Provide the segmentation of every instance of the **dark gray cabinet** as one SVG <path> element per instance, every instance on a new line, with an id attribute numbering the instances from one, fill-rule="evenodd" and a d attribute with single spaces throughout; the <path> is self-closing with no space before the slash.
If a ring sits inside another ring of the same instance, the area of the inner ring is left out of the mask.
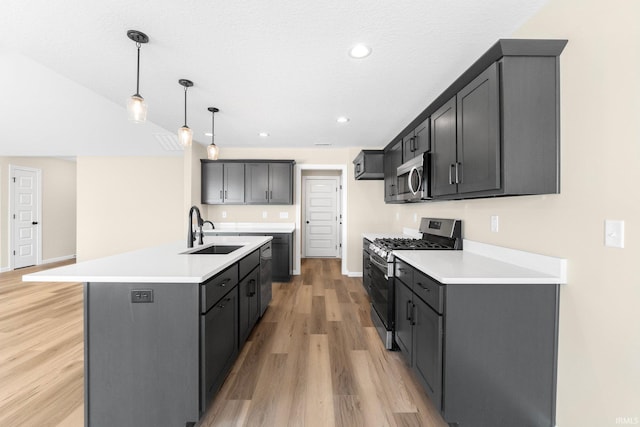
<path id="1" fill-rule="evenodd" d="M 229 291 L 213 305 L 206 314 L 201 316 L 201 356 L 200 360 L 201 378 L 201 413 L 205 410 L 207 405 L 215 395 L 220 388 L 238 354 L 239 317 L 238 289 L 237 284 L 230 284 L 224 287 Z"/>
<path id="2" fill-rule="evenodd" d="M 409 160 L 430 150 L 430 121 L 428 117 L 414 129 L 403 137 L 403 162 L 407 162 Z"/>
<path id="3" fill-rule="evenodd" d="M 383 164 L 384 154 L 383 150 L 362 150 L 353 161 L 354 167 L 354 178 L 357 180 L 379 180 L 384 179 L 384 173 Z"/>
<path id="4" fill-rule="evenodd" d="M 252 271 L 240 281 L 238 288 L 239 296 L 239 345 L 241 348 L 256 323 L 260 315 L 259 299 L 258 295 L 260 283 L 259 282 L 259 269 L 257 264 Z"/>
<path id="5" fill-rule="evenodd" d="M 272 263 L 272 280 L 279 282 L 287 282 L 291 280 L 292 248 L 292 233 L 278 233 L 276 234 L 272 234 L 273 238 L 272 243 L 273 256 Z"/>
<path id="6" fill-rule="evenodd" d="M 560 193 L 559 57 L 568 40 L 501 39 L 476 61 L 385 147 L 385 202 L 395 202 L 391 172 L 393 155 L 399 140 L 402 144 L 402 163 L 421 152 L 421 148 L 416 150 L 418 128 L 430 118 L 429 143 L 432 161 L 431 186 L 433 199 L 460 199 L 518 195 L 551 194 Z"/>
<path id="7" fill-rule="evenodd" d="M 403 145 L 402 140 L 397 140 L 392 146 L 388 147 L 384 150 L 384 174 L 385 196 L 385 202 L 390 203 L 396 203 L 400 202 L 398 195 L 398 190 L 397 169 L 402 163 L 402 155 Z"/>
<path id="8" fill-rule="evenodd" d="M 448 423 L 462 426 L 493 427 L 498 425 L 544 427 L 553 427 L 555 423 L 555 410 L 559 285 L 547 284 L 442 284 L 410 265 L 396 258 L 395 303 L 395 339 L 400 351 L 425 391 Z M 398 274 L 399 267 L 406 270 Z"/>
<path id="9" fill-rule="evenodd" d="M 244 163 L 228 163 L 216 161 L 201 161 L 201 181 L 202 185 L 201 192 L 201 202 L 204 204 L 240 204 L 244 203 Z"/>
<path id="10" fill-rule="evenodd" d="M 369 247 L 371 243 L 368 239 L 364 238 L 363 241 L 363 252 L 362 250 L 363 258 L 363 286 L 368 294 L 371 296 L 371 269 L 372 267 L 370 257 L 370 251 Z"/>
<path id="11" fill-rule="evenodd" d="M 293 204 L 293 162 L 289 161 L 283 162 L 273 162 L 245 163 L 245 174 L 246 204 Z"/>
<path id="12" fill-rule="evenodd" d="M 400 261 L 396 265 L 396 270 L 405 270 L 404 274 L 400 273 L 395 282 L 395 323 L 396 327 L 395 336 L 396 342 L 403 356 L 436 406 L 440 409 L 442 401 L 442 383 L 443 365 L 442 361 L 443 347 L 443 316 L 438 311 L 437 303 L 430 296 L 431 292 L 438 294 L 437 285 L 427 283 L 423 274 L 414 270 L 411 266 Z M 431 307 L 420 296 L 420 290 L 428 289 L 428 301 L 434 303 L 435 307 Z"/>
<path id="13" fill-rule="evenodd" d="M 464 88 L 453 98 L 434 113 L 432 117 L 433 125 L 431 132 L 433 170 L 432 193 L 433 197 L 497 190 L 501 187 L 499 95 L 498 64 L 494 63 Z"/>

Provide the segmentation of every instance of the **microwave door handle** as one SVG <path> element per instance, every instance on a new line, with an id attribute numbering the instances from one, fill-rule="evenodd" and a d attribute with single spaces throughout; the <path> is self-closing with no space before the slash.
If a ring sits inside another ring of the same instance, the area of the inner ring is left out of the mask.
<path id="1" fill-rule="evenodd" d="M 422 179 L 420 174 L 417 168 L 413 167 L 410 172 L 408 178 L 408 184 L 409 188 L 413 195 L 416 195 L 420 188 L 422 184 Z M 413 176 L 414 172 L 416 174 L 418 183 L 417 188 L 413 189 Z"/>

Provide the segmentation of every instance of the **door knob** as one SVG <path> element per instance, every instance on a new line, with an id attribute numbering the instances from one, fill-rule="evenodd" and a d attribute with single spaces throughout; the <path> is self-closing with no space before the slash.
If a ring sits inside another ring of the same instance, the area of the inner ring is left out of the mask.
<path id="1" fill-rule="evenodd" d="M 36 221 L 32 221 L 32 225 L 36 225 L 39 223 Z"/>
<path id="2" fill-rule="evenodd" d="M 309 224 L 311 222 L 307 220 L 306 223 Z"/>

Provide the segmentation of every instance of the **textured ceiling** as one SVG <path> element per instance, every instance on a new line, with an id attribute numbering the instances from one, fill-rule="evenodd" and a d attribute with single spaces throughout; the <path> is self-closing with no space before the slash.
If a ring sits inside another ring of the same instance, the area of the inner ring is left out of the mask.
<path id="1" fill-rule="evenodd" d="M 27 154 L 86 155 L 136 155 L 135 140 L 145 136 L 175 134 L 183 122 L 183 88 L 177 83 L 180 78 L 192 79 L 195 86 L 189 89 L 188 122 L 198 143 L 210 143 L 211 115 L 206 109 L 214 105 L 221 110 L 216 116 L 216 143 L 222 147 L 312 147 L 319 143 L 337 147 L 358 146 L 381 149 L 498 38 L 508 38 L 526 19 L 538 10 L 547 0 L 493 0 L 475 1 L 411 0 L 405 1 L 337 0 L 321 1 L 299 0 L 242 1 L 168 0 L 3 0 L 0 21 L 0 48 L 27 58 L 114 106 L 83 105 L 82 99 L 71 100 L 87 115 L 102 113 L 102 108 L 121 108 L 122 121 L 126 123 L 125 101 L 135 90 L 136 46 L 125 34 L 130 28 L 144 31 L 151 41 L 142 47 L 140 92 L 149 104 L 148 122 L 143 125 L 128 124 L 116 135 L 127 143 L 79 144 L 79 140 L 96 139 L 85 130 L 63 134 L 58 127 L 50 133 L 35 126 L 37 115 L 28 105 L 38 105 L 38 98 L 18 109 L 3 101 L 1 107 L 3 134 L 0 153 L 21 154 L 14 144 L 10 150 L 6 141 L 22 140 Z M 356 60 L 348 57 L 348 49 L 359 41 L 371 46 L 374 52 L 366 59 Z M 45 112 L 51 120 L 72 122 L 79 119 L 52 108 Z M 62 99 L 71 95 L 52 86 L 41 90 L 42 97 Z M 16 121 L 24 124 L 26 115 L 35 123 L 31 129 L 13 129 Z M 344 115 L 351 119 L 347 124 L 337 124 L 336 117 Z M 9 86 L 31 86 L 37 82 L 5 83 Z M 106 119 L 102 126 L 119 128 Z M 262 131 L 270 133 L 268 139 L 257 136 Z M 18 67 L 13 61 L 1 67 Z"/>

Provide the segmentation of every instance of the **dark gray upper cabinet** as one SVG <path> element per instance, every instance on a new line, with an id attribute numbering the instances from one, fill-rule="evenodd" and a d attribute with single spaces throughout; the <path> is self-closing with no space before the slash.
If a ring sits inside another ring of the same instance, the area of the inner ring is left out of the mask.
<path id="1" fill-rule="evenodd" d="M 384 150 L 384 160 L 383 158 L 384 167 L 385 202 L 390 203 L 394 203 L 398 202 L 397 168 L 402 164 L 402 159 L 403 141 L 399 139 L 396 143 Z"/>
<path id="2" fill-rule="evenodd" d="M 429 150 L 430 146 L 429 117 L 403 138 L 403 163 Z"/>
<path id="3" fill-rule="evenodd" d="M 269 163 L 269 204 L 280 204 L 284 205 L 293 203 L 293 162 L 284 162 L 282 163 Z"/>
<path id="4" fill-rule="evenodd" d="M 499 102 L 498 65 L 494 63 L 441 108 L 433 114 L 432 141 L 432 177 L 432 193 L 434 197 L 500 189 L 500 161 Z"/>
<path id="5" fill-rule="evenodd" d="M 560 193 L 559 127 L 559 56 L 566 44 L 567 40 L 519 40 L 501 39 L 495 44 L 446 89 L 385 148 L 385 154 L 395 147 L 398 140 L 403 142 L 403 161 L 409 160 L 417 141 L 417 127 L 430 117 L 429 145 L 432 155 L 431 189 L 434 199 L 459 199 L 519 195 Z M 393 201 L 388 190 L 385 185 L 385 202 Z"/>
<path id="6" fill-rule="evenodd" d="M 293 204 L 293 167 L 294 161 L 288 160 L 236 160 L 214 161 L 201 159 L 202 173 L 202 204 Z"/>
<path id="7" fill-rule="evenodd" d="M 244 164 L 240 163 L 213 162 L 207 162 L 201 161 L 201 176 L 202 178 L 201 199 L 202 204 L 240 204 L 244 203 Z"/>
<path id="8" fill-rule="evenodd" d="M 456 161 L 456 99 L 454 96 L 431 116 L 431 142 L 432 172 L 432 193 L 433 197 L 444 195 L 453 194 L 457 193 L 457 187 L 454 181 L 452 166 Z"/>
<path id="9" fill-rule="evenodd" d="M 384 179 L 383 160 L 384 154 L 383 150 L 362 150 L 353 161 L 354 167 L 354 178 L 357 180 L 377 180 Z"/>

